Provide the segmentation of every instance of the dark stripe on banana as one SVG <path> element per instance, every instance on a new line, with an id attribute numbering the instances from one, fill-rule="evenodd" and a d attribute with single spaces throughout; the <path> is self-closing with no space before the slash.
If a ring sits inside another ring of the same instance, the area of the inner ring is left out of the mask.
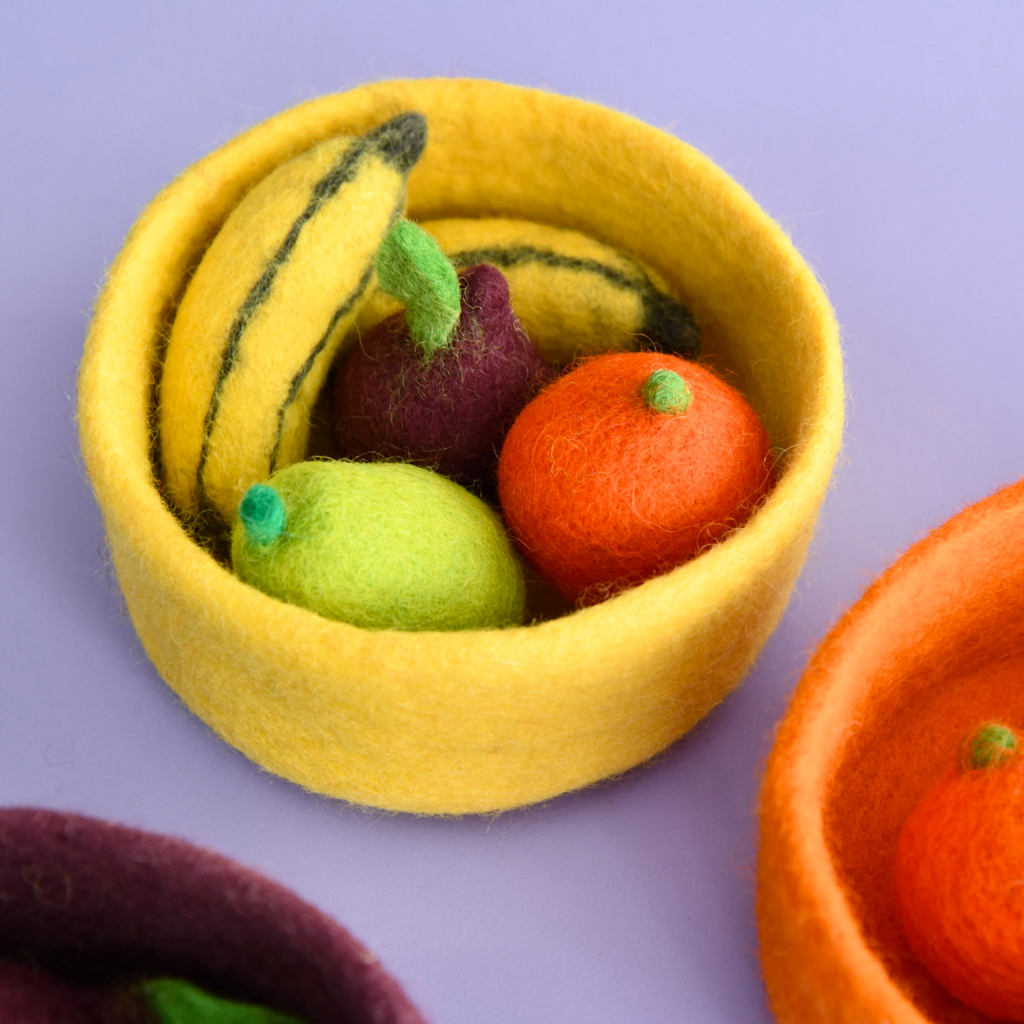
<path id="1" fill-rule="evenodd" d="M 466 267 L 487 262 L 503 270 L 529 263 L 598 275 L 611 285 L 637 293 L 645 313 L 636 333 L 661 349 L 690 358 L 696 357 L 700 350 L 700 336 L 696 322 L 686 307 L 667 294 L 658 290 L 639 266 L 635 277 L 616 268 L 592 259 L 575 257 L 529 245 L 518 245 L 509 247 L 486 247 L 449 253 L 449 257 L 457 266 Z"/>
<path id="2" fill-rule="evenodd" d="M 318 357 L 322 354 L 335 331 L 339 320 L 352 311 L 356 303 L 365 293 L 374 273 L 374 267 L 371 263 L 366 269 L 357 289 L 334 313 L 327 329 L 300 370 L 292 379 L 286 400 L 279 410 L 277 435 L 270 459 L 270 473 L 276 472 L 277 462 L 283 436 L 286 415 L 291 408 L 302 386 L 315 364 Z M 396 210 L 392 223 L 400 217 L 400 210 Z"/>
<path id="3" fill-rule="evenodd" d="M 577 357 L 607 351 L 651 346 L 691 357 L 700 353 L 700 334 L 693 317 L 682 302 L 675 298 L 667 280 L 629 255 L 574 230 L 531 222 L 500 218 L 426 220 L 420 223 L 457 265 L 464 267 L 485 261 L 500 268 L 509 280 L 512 305 L 537 350 L 555 365 L 565 365 Z M 356 316 L 355 330 L 347 343 L 402 307 L 399 301 L 375 288 Z"/>
<path id="4" fill-rule="evenodd" d="M 169 337 L 160 385 L 159 424 L 163 477 L 172 500 L 188 519 L 198 516 L 211 531 L 231 522 L 239 499 L 249 485 L 305 455 L 311 409 L 335 351 L 371 292 L 376 249 L 405 206 L 407 174 L 424 149 L 426 124 L 421 114 L 404 114 L 360 138 L 335 136 L 288 160 L 252 187 L 229 215 L 201 261 L 183 297 Z"/>
<path id="5" fill-rule="evenodd" d="M 241 339 L 256 312 L 271 294 L 274 281 L 282 265 L 288 261 L 304 227 L 330 198 L 334 197 L 341 187 L 355 178 L 364 157 L 375 149 L 395 168 L 405 173 L 416 163 L 426 143 L 426 122 L 422 115 L 410 112 L 398 116 L 357 139 L 333 168 L 316 183 L 307 206 L 291 226 L 284 240 L 240 309 L 228 335 L 219 372 L 203 427 L 203 441 L 197 475 L 201 506 L 208 506 L 203 485 L 203 475 L 209 452 L 210 435 L 217 415 L 224 382 L 235 366 Z M 358 289 L 339 307 L 300 379 L 293 381 L 286 406 L 292 402 L 316 355 L 323 349 L 340 316 L 349 311 L 364 292 L 372 273 L 372 263 L 367 269 Z M 273 451 L 273 463 L 280 447 L 281 425 Z M 283 424 L 286 407 L 279 413 L 279 424 Z"/>

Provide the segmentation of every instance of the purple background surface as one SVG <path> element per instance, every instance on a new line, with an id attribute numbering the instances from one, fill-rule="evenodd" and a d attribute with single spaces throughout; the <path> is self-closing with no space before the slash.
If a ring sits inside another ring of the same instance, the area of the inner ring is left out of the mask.
<path id="1" fill-rule="evenodd" d="M 6 486 L 0 505 L 0 802 L 77 810 L 193 839 L 268 872 L 338 918 L 378 952 L 436 1024 L 750 1022 L 769 1019 L 759 975 L 752 900 L 757 780 L 778 719 L 810 649 L 871 578 L 914 538 L 1024 470 L 1021 301 L 1024 276 L 1024 7 L 1016 2 L 863 4 L 590 2 L 265 2 L 37 2 L 0 11 L 0 456 Z M 97 284 L 139 209 L 172 176 L 241 129 L 300 100 L 379 77 L 465 74 L 545 87 L 624 109 L 693 143 L 731 172 L 784 225 L 825 282 L 843 325 L 850 395 L 846 448 L 807 569 L 786 618 L 745 686 L 662 760 L 617 782 L 492 820 L 426 820 L 366 812 L 317 797 L 259 771 L 186 712 L 143 656 L 104 562 L 100 520 L 79 462 L 73 422 L 74 376 Z"/>

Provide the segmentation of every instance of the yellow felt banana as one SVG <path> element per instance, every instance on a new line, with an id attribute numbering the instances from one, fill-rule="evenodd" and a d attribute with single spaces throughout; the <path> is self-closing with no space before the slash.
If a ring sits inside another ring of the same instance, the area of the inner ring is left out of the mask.
<path id="1" fill-rule="evenodd" d="M 423 222 L 421 226 L 436 239 L 452 260 L 461 267 L 487 262 L 500 268 L 509 281 L 513 307 L 535 347 L 552 362 L 562 365 L 578 355 L 651 344 L 690 357 L 699 351 L 699 334 L 692 316 L 670 292 L 664 281 L 630 257 L 579 232 L 523 221 L 500 219 L 447 219 Z M 401 307 L 393 297 L 376 290 L 358 315 L 356 327 L 363 332 Z"/>
<path id="2" fill-rule="evenodd" d="M 407 176 L 426 144 L 426 121 L 419 113 L 405 113 L 360 137 L 335 137 L 289 160 L 252 188 L 230 214 L 209 247 L 186 290 L 170 333 L 160 387 L 159 422 L 164 478 L 173 502 L 187 515 L 209 511 L 225 525 L 231 522 L 240 498 L 249 486 L 305 455 L 310 411 L 341 339 L 350 328 L 372 281 L 375 255 L 389 228 L 404 210 Z"/>

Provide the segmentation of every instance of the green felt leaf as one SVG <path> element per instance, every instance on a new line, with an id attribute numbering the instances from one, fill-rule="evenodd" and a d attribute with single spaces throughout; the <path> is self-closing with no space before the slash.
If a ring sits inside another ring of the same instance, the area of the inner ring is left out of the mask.
<path id="1" fill-rule="evenodd" d="M 214 996 L 183 980 L 166 978 L 146 981 L 140 986 L 144 997 L 149 1003 L 161 1024 L 305 1024 L 298 1018 L 256 1005 L 228 1000 Z"/>
<path id="2" fill-rule="evenodd" d="M 458 323 L 460 314 L 460 292 L 457 274 L 453 265 L 432 237 L 412 222 L 402 219 L 397 222 L 386 237 L 376 257 L 376 266 L 379 286 L 384 291 L 400 299 L 406 306 L 406 321 L 412 338 L 426 356 L 448 347 Z"/>

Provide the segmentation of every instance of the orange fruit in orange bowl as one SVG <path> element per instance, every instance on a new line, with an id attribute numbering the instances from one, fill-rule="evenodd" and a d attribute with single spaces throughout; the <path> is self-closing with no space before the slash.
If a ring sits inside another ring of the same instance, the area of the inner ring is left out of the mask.
<path id="1" fill-rule="evenodd" d="M 897 842 L 902 828 L 921 799 L 951 768 L 950 753 L 984 721 L 1024 727 L 1024 563 L 1018 555 L 1024 542 L 1024 480 L 961 512 L 902 556 L 845 615 L 817 650 L 796 690 L 769 759 L 761 794 L 757 908 L 763 972 L 772 1008 L 781 1024 L 880 1021 L 896 1024 L 972 1024 L 993 1019 L 963 1003 L 939 983 L 912 948 L 898 909 L 895 880 Z"/>
<path id="2" fill-rule="evenodd" d="M 941 778 L 922 798 L 902 827 L 897 846 L 894 877 L 897 906 L 907 937 L 915 953 L 946 989 L 968 1005 L 1001 1020 L 1024 1021 L 1024 763 L 1016 733 L 1001 723 L 985 723 L 967 740 L 960 764 Z"/>

